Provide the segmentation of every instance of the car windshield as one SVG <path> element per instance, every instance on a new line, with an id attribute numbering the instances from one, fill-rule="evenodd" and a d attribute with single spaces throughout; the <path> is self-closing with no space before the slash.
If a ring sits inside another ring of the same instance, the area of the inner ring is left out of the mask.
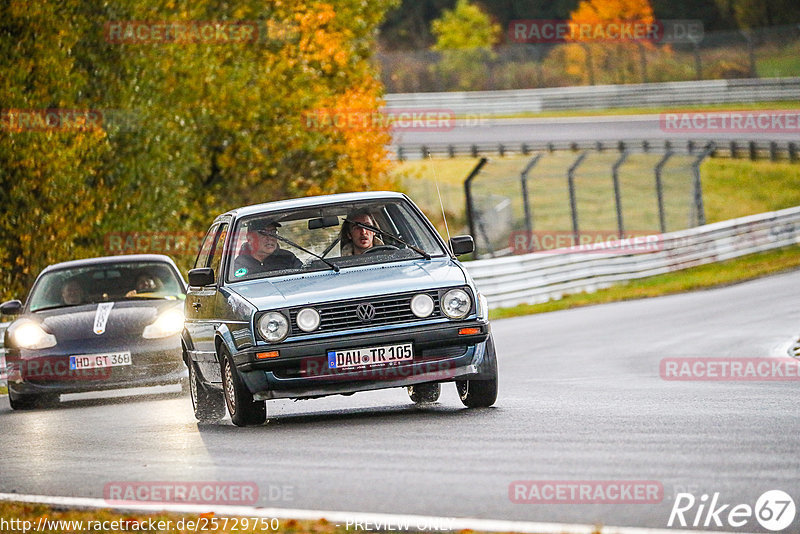
<path id="1" fill-rule="evenodd" d="M 171 266 L 165 263 L 155 262 L 121 262 L 96 264 L 56 270 L 46 273 L 37 281 L 29 299 L 30 304 L 29 309 L 33 312 L 47 309 L 102 302 L 129 300 L 152 299 L 180 300 L 185 299 L 184 289 Z"/>
<path id="2" fill-rule="evenodd" d="M 228 263 L 227 280 L 231 282 L 257 278 L 321 270 L 337 270 L 354 266 L 399 261 L 417 258 L 426 259 L 447 254 L 432 228 L 418 211 L 406 200 L 395 199 L 365 202 L 351 202 L 319 207 L 258 214 L 238 221 L 232 238 L 230 251 L 231 259 Z"/>

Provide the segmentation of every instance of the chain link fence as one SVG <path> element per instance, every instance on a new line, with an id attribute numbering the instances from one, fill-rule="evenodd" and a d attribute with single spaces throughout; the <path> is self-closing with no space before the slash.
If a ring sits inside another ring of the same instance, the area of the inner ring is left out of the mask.
<path id="1" fill-rule="evenodd" d="M 705 224 L 699 169 L 700 162 L 711 152 L 647 151 L 629 147 L 623 152 L 596 150 L 542 152 L 489 160 L 482 158 L 465 178 L 463 185 L 440 183 L 439 188 L 447 213 L 451 233 L 470 233 L 475 239 L 477 257 L 496 257 L 534 252 L 543 252 L 628 238 L 657 235 Z M 436 185 L 432 180 L 406 179 L 403 186 L 427 213 L 441 213 Z"/>

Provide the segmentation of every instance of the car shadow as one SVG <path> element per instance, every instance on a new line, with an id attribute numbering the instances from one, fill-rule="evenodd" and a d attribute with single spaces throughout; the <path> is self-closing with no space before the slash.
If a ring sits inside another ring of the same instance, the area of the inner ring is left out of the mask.
<path id="1" fill-rule="evenodd" d="M 273 431 L 323 423 L 327 426 L 343 423 L 347 424 L 364 421 L 374 425 L 376 419 L 389 420 L 392 424 L 407 421 L 423 422 L 454 418 L 469 418 L 496 411 L 496 407 L 477 409 L 435 402 L 427 404 L 421 404 L 361 407 L 320 411 L 309 413 L 287 414 L 269 416 L 264 424 L 255 426 L 237 427 L 227 417 L 216 423 L 196 423 L 199 432 L 211 435 L 233 432 L 250 432 Z"/>

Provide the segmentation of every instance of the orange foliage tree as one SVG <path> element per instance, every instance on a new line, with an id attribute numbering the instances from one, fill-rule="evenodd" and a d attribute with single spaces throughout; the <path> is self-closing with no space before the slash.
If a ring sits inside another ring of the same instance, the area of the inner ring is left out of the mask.
<path id="1" fill-rule="evenodd" d="M 566 39 L 572 42 L 558 52 L 563 54 L 567 72 L 583 79 L 584 83 L 628 83 L 642 80 L 645 61 L 644 55 L 647 50 L 654 48 L 654 44 L 647 38 L 648 32 L 653 32 L 655 21 L 653 10 L 648 0 L 582 0 L 575 11 L 571 13 L 570 24 L 571 29 Z"/>

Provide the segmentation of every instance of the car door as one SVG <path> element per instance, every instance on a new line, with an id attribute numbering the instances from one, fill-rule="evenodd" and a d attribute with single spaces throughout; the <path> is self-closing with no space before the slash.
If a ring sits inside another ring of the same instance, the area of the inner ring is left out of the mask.
<path id="1" fill-rule="evenodd" d="M 214 283 L 203 287 L 190 286 L 187 292 L 185 311 L 187 331 L 190 335 L 193 347 L 192 358 L 197 362 L 201 372 L 208 380 L 219 381 L 219 369 L 216 358 L 214 339 L 216 327 L 219 323 L 219 318 L 215 317 L 214 305 L 219 285 L 219 281 L 223 274 L 220 269 L 221 260 L 228 228 L 228 223 L 223 221 L 212 226 L 205 238 L 202 247 L 195 264 L 195 268 L 210 267 L 214 270 Z"/>

